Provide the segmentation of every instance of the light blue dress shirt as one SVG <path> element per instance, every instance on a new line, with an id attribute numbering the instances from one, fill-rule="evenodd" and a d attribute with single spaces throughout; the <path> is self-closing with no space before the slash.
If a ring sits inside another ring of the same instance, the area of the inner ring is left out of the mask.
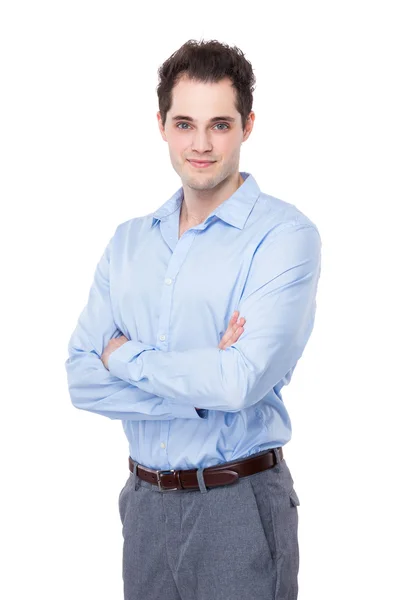
<path id="1" fill-rule="evenodd" d="M 180 207 L 183 197 L 182 187 L 155 212 L 118 224 L 97 265 L 87 303 L 81 313 L 68 345 L 69 356 L 65 364 L 71 401 L 75 407 L 121 421 L 128 441 L 130 456 L 144 466 L 156 469 L 187 469 L 211 466 L 286 444 L 291 438 L 291 422 L 282 398 L 282 387 L 289 383 L 314 326 L 317 288 L 321 266 L 321 239 L 316 225 L 293 205 L 263 193 L 251 173 L 241 172 L 245 182 L 200 224 L 190 228 L 178 239 Z M 235 309 L 246 319 L 243 332 L 237 342 L 225 350 L 217 348 Z M 110 354 L 107 370 L 102 364 L 101 355 L 109 340 L 124 334 L 129 340 Z"/>

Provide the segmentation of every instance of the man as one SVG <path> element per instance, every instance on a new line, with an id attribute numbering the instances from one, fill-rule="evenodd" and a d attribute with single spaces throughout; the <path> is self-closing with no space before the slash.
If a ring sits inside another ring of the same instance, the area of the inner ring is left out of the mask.
<path id="1" fill-rule="evenodd" d="M 99 261 L 87 304 L 69 341 L 69 357 L 66 363 L 70 395 L 73 405 L 121 421 L 129 443 L 129 476 L 118 498 L 123 537 L 124 600 L 296 600 L 298 592 L 298 497 L 281 447 L 291 439 L 291 424 L 280 389 L 289 383 L 311 333 L 314 323 L 321 256 L 321 241 L 316 225 L 293 205 L 261 192 L 252 174 L 239 170 L 240 147 L 252 131 L 256 114 L 252 111 L 253 71 L 240 50 L 220 43 L 188 41 L 160 67 L 158 123 L 163 140 L 167 141 L 172 165 L 181 179 L 182 187 L 154 213 L 119 224 Z"/>

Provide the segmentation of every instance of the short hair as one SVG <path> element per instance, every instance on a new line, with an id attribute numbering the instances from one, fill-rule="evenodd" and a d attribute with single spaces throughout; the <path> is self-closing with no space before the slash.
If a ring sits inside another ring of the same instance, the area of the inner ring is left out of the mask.
<path id="1" fill-rule="evenodd" d="M 163 127 L 165 126 L 167 112 L 171 109 L 172 99 L 172 89 L 184 75 L 190 80 L 216 83 L 229 76 L 236 91 L 235 107 L 241 115 L 243 131 L 252 106 L 256 79 L 250 62 L 244 57 L 244 53 L 236 46 L 231 47 L 216 40 L 206 41 L 202 40 L 198 41 L 190 39 L 169 57 L 158 69 L 159 82 L 157 88 L 159 108 Z"/>

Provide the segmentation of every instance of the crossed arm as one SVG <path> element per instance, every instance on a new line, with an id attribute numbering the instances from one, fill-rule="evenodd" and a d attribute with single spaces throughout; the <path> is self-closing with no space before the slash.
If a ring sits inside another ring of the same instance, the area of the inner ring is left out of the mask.
<path id="1" fill-rule="evenodd" d="M 321 240 L 316 227 L 292 222 L 280 227 L 257 248 L 238 310 L 246 319 L 246 329 L 238 341 L 225 350 L 218 348 L 200 348 L 191 350 L 164 352 L 152 346 L 131 340 L 122 344 L 108 355 L 108 372 L 101 360 L 102 352 L 111 338 L 117 337 L 118 331 L 112 318 L 108 285 L 109 244 L 98 266 L 87 306 L 70 341 L 70 357 L 67 362 L 71 396 L 76 406 L 115 418 L 140 419 L 146 418 L 169 419 L 177 417 L 200 418 L 194 407 L 234 412 L 255 404 L 289 373 L 301 356 L 313 328 L 321 257 Z"/>
<path id="2" fill-rule="evenodd" d="M 121 333 L 114 321 L 109 288 L 109 269 L 112 238 L 107 245 L 97 265 L 87 303 L 80 315 L 76 326 L 68 343 L 68 358 L 65 363 L 70 398 L 75 407 L 115 419 L 130 420 L 170 420 L 178 417 L 199 419 L 201 418 L 192 405 L 179 403 L 175 401 L 145 390 L 110 373 L 105 367 L 101 359 L 103 351 L 111 339 L 116 339 Z"/>

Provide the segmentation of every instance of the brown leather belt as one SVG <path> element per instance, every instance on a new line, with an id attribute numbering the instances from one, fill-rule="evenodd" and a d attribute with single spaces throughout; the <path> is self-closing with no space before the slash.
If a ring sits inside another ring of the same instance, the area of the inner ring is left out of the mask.
<path id="1" fill-rule="evenodd" d="M 222 485 L 232 484 L 240 477 L 248 476 L 273 467 L 277 461 L 273 450 L 271 449 L 261 454 L 205 468 L 203 472 L 206 487 L 214 487 Z M 154 470 L 137 464 L 137 476 L 145 481 L 158 486 L 160 490 L 170 491 L 175 490 L 187 489 L 200 490 L 196 473 L 198 469 L 180 470 Z M 282 447 L 276 448 L 281 461 L 283 458 L 283 452 Z M 133 474 L 133 460 L 129 455 L 129 469 Z"/>

